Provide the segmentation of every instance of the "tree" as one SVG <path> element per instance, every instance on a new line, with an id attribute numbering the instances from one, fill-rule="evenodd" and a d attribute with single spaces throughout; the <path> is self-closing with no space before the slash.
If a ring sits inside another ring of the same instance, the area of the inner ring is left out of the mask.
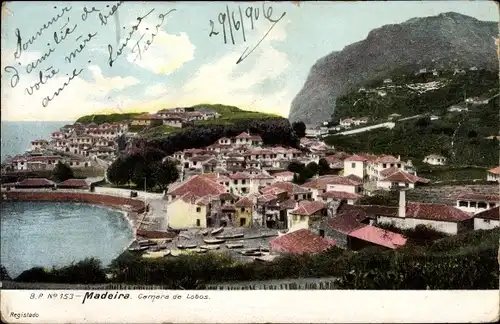
<path id="1" fill-rule="evenodd" d="M 115 160 L 107 170 L 107 180 L 112 183 L 116 185 L 123 185 L 129 183 L 131 180 L 133 170 L 135 163 L 132 157 L 126 156 L 121 156 Z"/>
<path id="2" fill-rule="evenodd" d="M 296 135 L 300 138 L 305 137 L 306 133 L 306 126 L 303 121 L 302 123 L 301 121 L 299 122 L 293 122 L 292 124 L 292 128 Z"/>
<path id="3" fill-rule="evenodd" d="M 62 182 L 72 178 L 74 178 L 73 170 L 68 165 L 63 163 L 59 161 L 52 171 L 52 177 L 55 181 Z"/>
<path id="4" fill-rule="evenodd" d="M 167 159 L 163 162 L 157 162 L 152 166 L 152 170 L 153 176 L 157 185 L 163 190 L 167 188 L 169 184 L 175 182 L 179 177 L 179 172 L 176 163 L 169 159 Z"/>
<path id="5" fill-rule="evenodd" d="M 306 168 L 308 172 L 307 174 L 312 175 L 309 178 L 317 174 L 319 169 L 319 167 L 317 163 L 313 161 L 308 164 L 307 164 Z"/>
<path id="6" fill-rule="evenodd" d="M 318 173 L 319 175 L 323 175 L 328 174 L 329 170 L 330 172 L 330 167 L 328 161 L 324 158 L 323 158 L 319 160 L 318 167 Z"/>
<path id="7" fill-rule="evenodd" d="M 287 168 L 287 170 L 291 172 L 298 173 L 302 172 L 305 167 L 306 166 L 302 163 L 294 161 L 293 161 L 291 162 L 290 162 Z"/>
<path id="8" fill-rule="evenodd" d="M 127 139 L 125 135 L 123 134 L 116 139 L 116 141 L 118 149 L 119 152 L 124 151 L 126 149 L 127 145 Z"/>
<path id="9" fill-rule="evenodd" d="M 131 180 L 138 188 L 145 189 L 150 189 L 156 186 L 156 178 L 153 172 L 153 165 L 148 163 L 144 161 L 144 163 L 136 163 L 133 169 Z"/>

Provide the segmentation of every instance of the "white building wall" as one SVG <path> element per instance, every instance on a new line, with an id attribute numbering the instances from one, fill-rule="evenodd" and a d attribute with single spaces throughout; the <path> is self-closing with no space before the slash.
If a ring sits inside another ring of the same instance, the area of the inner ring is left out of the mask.
<path id="1" fill-rule="evenodd" d="M 500 180 L 500 174 L 494 174 L 490 172 L 488 172 L 487 175 L 487 181 L 494 181 L 499 182 Z"/>
<path id="2" fill-rule="evenodd" d="M 377 223 L 393 224 L 395 226 L 402 229 L 410 229 L 414 228 L 418 225 L 425 225 L 436 230 L 444 233 L 453 235 L 457 234 L 458 228 L 458 224 L 453 222 L 446 222 L 440 221 L 428 220 L 409 218 L 399 218 L 383 216 L 377 216 Z"/>
<path id="3" fill-rule="evenodd" d="M 365 169 L 364 171 L 365 166 L 364 162 L 360 161 L 344 161 L 344 176 L 347 176 L 352 174 L 357 176 L 363 179 L 365 174 Z"/>
<path id="4" fill-rule="evenodd" d="M 480 229 L 487 230 L 492 229 L 500 226 L 500 220 L 492 220 L 479 218 L 475 218 L 474 221 L 474 230 L 482 230 Z"/>
<path id="5" fill-rule="evenodd" d="M 492 208 L 496 207 L 500 205 L 500 202 L 493 202 L 475 201 L 457 200 L 456 204 L 456 208 L 457 208 L 465 212 L 473 213 L 475 214 L 486 210 Z M 465 201 L 467 204 L 467 206 L 460 206 L 460 201 Z M 479 202 L 486 203 L 486 207 L 479 207 Z M 475 203 L 475 205 L 474 205 L 470 203 Z M 494 205 L 489 205 L 492 204 Z"/>
<path id="6" fill-rule="evenodd" d="M 338 191 L 352 193 L 356 193 L 356 186 L 345 185 L 333 184 L 328 184 L 326 189 L 327 193 L 329 191 Z"/>

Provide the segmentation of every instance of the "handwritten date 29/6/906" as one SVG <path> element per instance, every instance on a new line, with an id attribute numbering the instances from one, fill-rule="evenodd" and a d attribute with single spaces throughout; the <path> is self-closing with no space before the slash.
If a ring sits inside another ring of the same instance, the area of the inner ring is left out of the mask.
<path id="1" fill-rule="evenodd" d="M 273 7 L 271 6 L 266 7 L 265 3 L 262 3 L 262 11 L 259 7 L 253 6 L 249 6 L 243 9 L 239 4 L 237 10 L 230 10 L 228 5 L 226 5 L 226 10 L 218 14 L 217 23 L 212 20 L 209 21 L 211 30 L 208 37 L 212 37 L 218 35 L 223 38 L 224 44 L 231 43 L 236 45 L 235 36 L 240 31 L 242 40 L 246 43 L 247 31 L 254 29 L 259 20 L 263 20 L 264 19 L 272 23 L 269 29 L 250 51 L 249 50 L 248 46 L 236 63 L 237 64 L 241 62 L 255 50 L 279 21 L 287 14 L 284 11 L 279 18 L 273 17 Z"/>

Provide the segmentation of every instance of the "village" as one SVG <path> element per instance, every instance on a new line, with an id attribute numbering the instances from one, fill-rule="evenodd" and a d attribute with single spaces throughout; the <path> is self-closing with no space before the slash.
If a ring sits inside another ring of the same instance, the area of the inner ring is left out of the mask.
<path id="1" fill-rule="evenodd" d="M 465 231 L 499 227 L 500 195 L 470 194 L 459 195 L 454 205 L 450 205 L 406 200 L 406 194 L 417 187 L 432 185 L 431 180 L 418 176 L 418 171 L 410 160 L 405 161 L 399 156 L 338 152 L 318 138 L 304 137 L 300 139 L 300 149 L 265 145 L 258 134 L 243 132 L 237 136 L 220 138 L 209 146 L 184 150 L 167 157 L 176 161 L 180 175 L 177 181 L 169 185 L 167 190 L 149 199 L 145 214 L 136 216 L 137 233 L 151 231 L 177 233 L 162 242 L 172 255 L 188 250 L 203 252 L 208 250 L 231 251 L 237 254 L 269 260 L 282 253 L 314 253 L 326 250 L 332 246 L 355 250 L 370 246 L 396 249 L 406 244 L 407 237 L 383 227 L 389 225 L 401 229 L 414 229 L 420 225 L 448 235 L 455 235 Z M 206 120 L 219 118 L 213 111 L 194 111 L 182 108 L 160 110 L 155 114 L 141 115 L 127 121 L 112 123 L 67 125 L 54 132 L 49 140 L 35 140 L 27 154 L 9 159 L 3 168 L 8 172 L 50 170 L 60 161 L 75 169 L 99 165 L 105 170 L 119 154 L 117 139 L 122 135 L 134 137 L 141 136 L 129 130 L 135 126 L 161 124 L 182 128 L 197 119 Z M 70 179 L 58 184 L 46 179 L 27 178 L 15 183 L 1 185 L 10 191 L 57 190 L 84 191 L 95 190 L 86 179 Z M 369 197 L 381 191 L 398 193 L 398 206 L 368 205 L 358 203 L 365 197 Z M 291 164 L 316 169 L 313 175 L 303 183 L 297 183 L 297 173 L 290 171 Z M 446 158 L 435 154 L 430 154 L 422 161 L 430 165 L 446 165 Z M 500 166 L 487 171 L 483 176 L 487 181 L 499 183 Z M 167 254 L 156 249 L 147 251 L 143 256 L 150 257 Z M 326 164 L 327 172 L 319 176 L 318 165 Z M 130 190 L 120 189 L 120 195 L 131 195 Z M 135 246 L 132 250 L 146 250 L 143 246 Z"/>

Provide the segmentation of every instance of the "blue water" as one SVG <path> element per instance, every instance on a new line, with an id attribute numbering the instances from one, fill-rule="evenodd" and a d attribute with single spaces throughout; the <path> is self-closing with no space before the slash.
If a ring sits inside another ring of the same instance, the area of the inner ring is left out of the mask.
<path id="1" fill-rule="evenodd" d="M 42 122 L 30 121 L 1 121 L 1 142 L 0 161 L 4 161 L 6 157 L 24 153 L 31 145 L 31 141 L 37 139 L 49 139 L 51 132 L 58 131 L 60 127 L 73 122 L 61 121 Z"/>
<path id="2" fill-rule="evenodd" d="M 80 261 L 87 257 L 95 257 L 101 260 L 105 267 L 124 250 L 133 238 L 133 232 L 128 222 L 120 211 L 87 204 L 72 203 L 38 202 L 2 202 L 0 209 L 0 243 L 0 263 L 5 266 L 10 276 L 15 277 L 23 271 L 36 266 L 47 267 L 68 265 L 74 261 Z"/>

